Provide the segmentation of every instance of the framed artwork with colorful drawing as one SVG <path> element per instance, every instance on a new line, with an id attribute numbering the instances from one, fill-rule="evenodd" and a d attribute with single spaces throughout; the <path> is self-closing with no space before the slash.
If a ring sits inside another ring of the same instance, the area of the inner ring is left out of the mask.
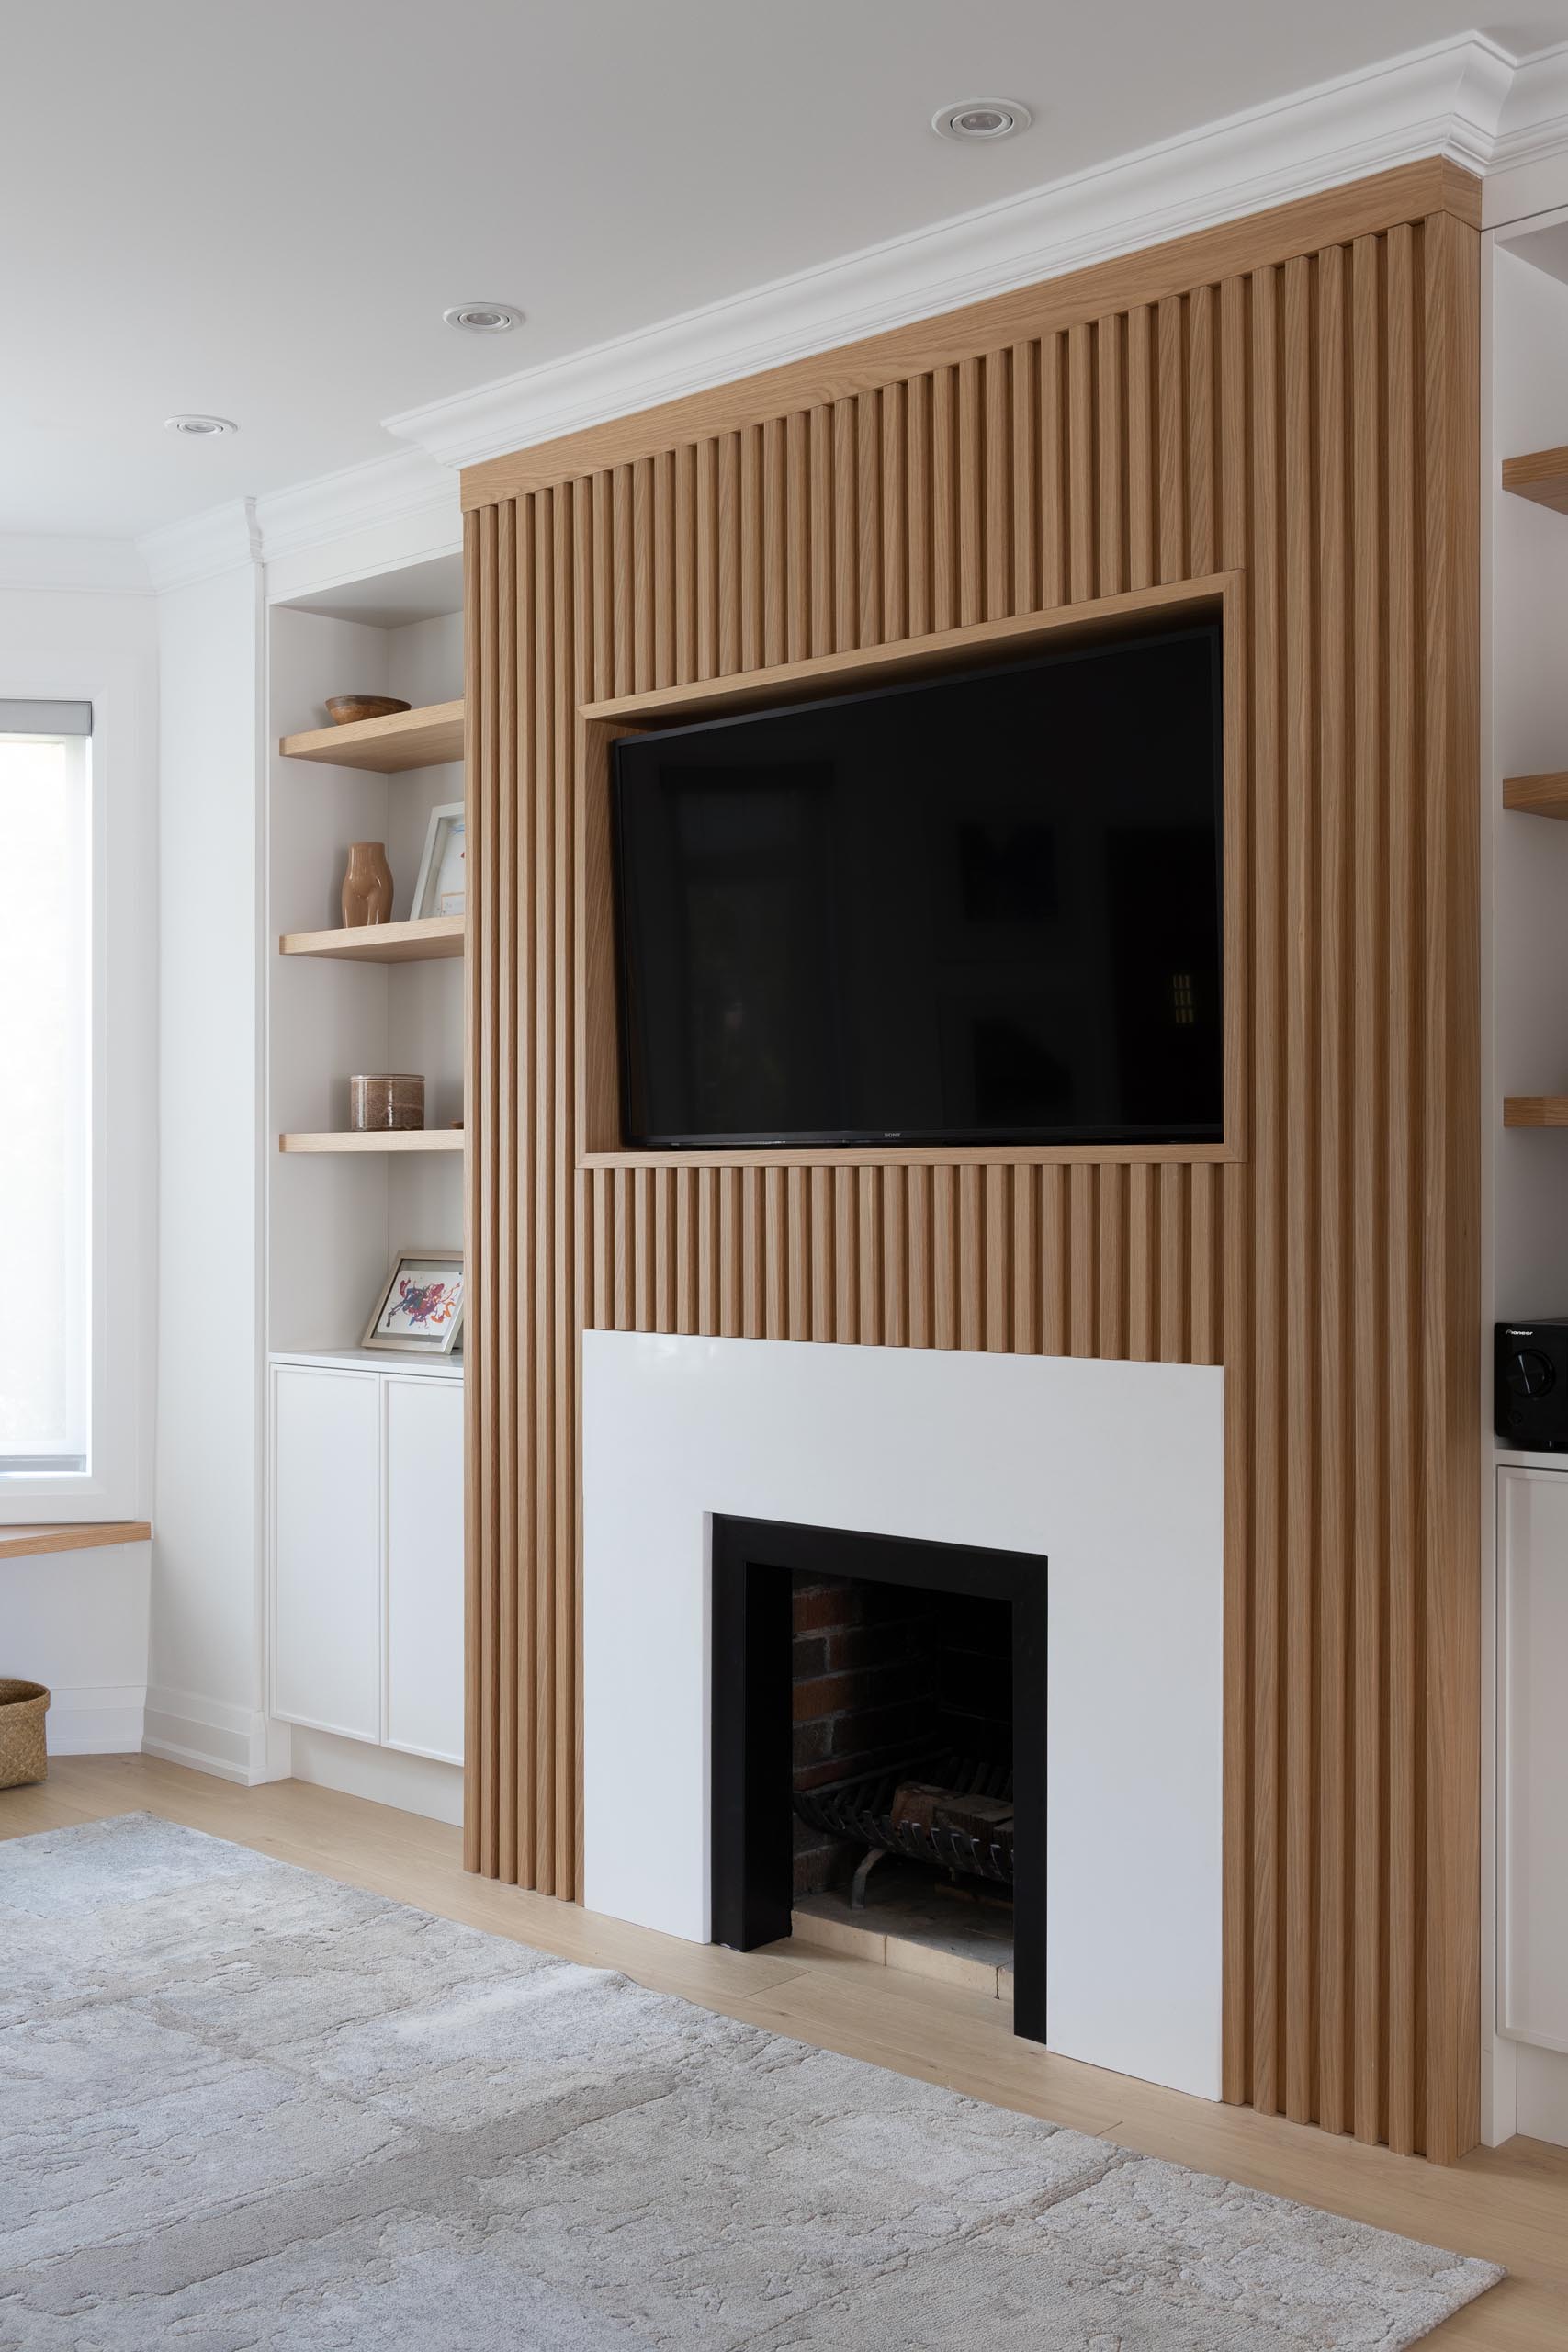
<path id="1" fill-rule="evenodd" d="M 463 1254 L 457 1249 L 406 1249 L 398 1253 L 366 1330 L 364 1347 L 435 1355 L 450 1354 L 461 1330 L 464 1302 Z"/>

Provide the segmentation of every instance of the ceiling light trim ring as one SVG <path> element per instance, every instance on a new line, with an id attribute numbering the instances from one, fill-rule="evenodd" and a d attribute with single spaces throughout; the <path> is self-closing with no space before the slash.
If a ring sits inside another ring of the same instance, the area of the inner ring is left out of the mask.
<path id="1" fill-rule="evenodd" d="M 239 428 L 234 421 L 218 415 L 201 413 L 177 413 L 164 419 L 164 428 L 184 437 L 199 438 L 215 438 L 235 434 Z"/>
<path id="2" fill-rule="evenodd" d="M 1023 102 L 1010 98 L 980 98 L 940 107 L 931 118 L 931 128 L 940 136 L 964 143 L 994 143 L 1028 129 L 1033 120 L 1032 110 Z"/>
<path id="3" fill-rule="evenodd" d="M 495 301 L 475 300 L 451 306 L 443 311 L 444 322 L 454 328 L 476 334 L 498 334 L 511 331 L 523 322 L 525 313 L 516 306 Z"/>

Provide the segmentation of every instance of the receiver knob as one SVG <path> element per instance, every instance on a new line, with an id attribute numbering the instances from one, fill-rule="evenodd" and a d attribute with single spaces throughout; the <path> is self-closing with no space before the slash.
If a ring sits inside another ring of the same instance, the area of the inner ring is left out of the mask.
<path id="1" fill-rule="evenodd" d="M 1525 1398 L 1536 1398 L 1545 1396 L 1555 1385 L 1555 1369 L 1550 1358 L 1540 1350 L 1527 1349 L 1516 1352 L 1508 1362 L 1506 1374 L 1506 1385 L 1513 1395 Z"/>

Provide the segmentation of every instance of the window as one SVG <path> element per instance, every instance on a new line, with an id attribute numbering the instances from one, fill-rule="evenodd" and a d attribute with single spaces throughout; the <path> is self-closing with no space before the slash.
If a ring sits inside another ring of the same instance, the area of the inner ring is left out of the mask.
<path id="1" fill-rule="evenodd" d="M 0 1475 L 21 1479 L 91 1473 L 93 1019 L 91 712 L 87 704 L 0 704 L 0 869 L 6 900 L 0 920 L 0 1253 L 11 1310 L 0 1322 Z"/>

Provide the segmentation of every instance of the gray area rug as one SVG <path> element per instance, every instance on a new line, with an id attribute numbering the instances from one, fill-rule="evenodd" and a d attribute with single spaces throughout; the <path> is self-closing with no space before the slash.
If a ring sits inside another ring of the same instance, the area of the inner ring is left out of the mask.
<path id="1" fill-rule="evenodd" d="M 1133 2347 L 1360 2352 L 1410 2345 L 1501 2277 L 1498 2270 L 838 2057 L 302 1871 L 144 1815 L 0 1844 L 0 2344 L 6 2352 L 257 2352 L 261 2348 L 479 2352 L 688 2346 L 728 2352 L 830 2346 L 858 2352 L 1133 2352 Z"/>

